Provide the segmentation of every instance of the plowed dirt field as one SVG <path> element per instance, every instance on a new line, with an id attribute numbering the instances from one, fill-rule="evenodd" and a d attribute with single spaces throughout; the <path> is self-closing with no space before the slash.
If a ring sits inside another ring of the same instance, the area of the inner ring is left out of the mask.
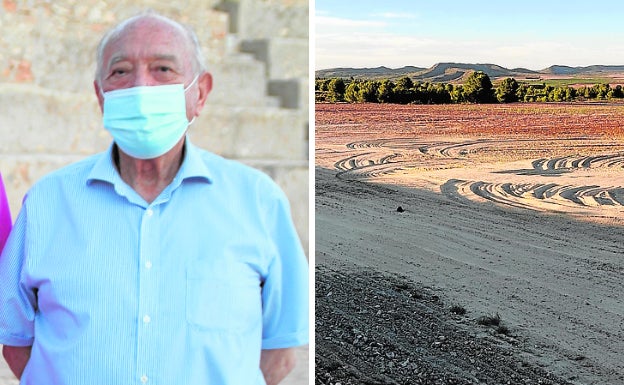
<path id="1" fill-rule="evenodd" d="M 367 104 L 316 104 L 316 124 L 316 382 L 320 384 L 392 383 L 521 384 L 624 384 L 624 253 L 624 105 L 596 104 L 539 104 L 408 106 Z M 480 325 L 484 319 L 495 319 L 498 325 Z"/>

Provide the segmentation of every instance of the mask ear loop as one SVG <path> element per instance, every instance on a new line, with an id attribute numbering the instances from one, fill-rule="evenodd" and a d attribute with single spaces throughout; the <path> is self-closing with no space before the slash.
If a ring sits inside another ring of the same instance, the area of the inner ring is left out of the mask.
<path id="1" fill-rule="evenodd" d="M 99 94 L 102 98 L 103 100 L 104 98 L 104 94 L 101 81 L 99 80 L 97 80 L 98 86 L 98 90 Z"/>
<path id="2" fill-rule="evenodd" d="M 196 75 L 194 79 L 192 81 L 188 86 L 184 88 L 184 92 L 186 92 L 198 79 L 199 75 L 200 74 Z"/>
<path id="3" fill-rule="evenodd" d="M 198 80 L 199 74 L 197 74 L 190 84 L 186 87 L 184 89 L 185 94 L 187 90 Z M 194 116 L 190 122 L 189 122 L 187 127 L 191 125 L 192 125 L 195 120 L 196 116 Z"/>

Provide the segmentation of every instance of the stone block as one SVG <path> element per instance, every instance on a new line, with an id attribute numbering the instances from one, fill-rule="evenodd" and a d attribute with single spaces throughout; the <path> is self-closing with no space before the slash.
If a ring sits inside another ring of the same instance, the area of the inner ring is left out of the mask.
<path id="1" fill-rule="evenodd" d="M 307 255 L 309 256 L 309 231 L 310 225 L 309 220 L 310 216 L 309 210 L 312 205 L 312 197 L 309 180 L 310 173 L 306 162 L 296 167 L 277 167 L 274 172 L 273 178 L 276 182 L 285 192 L 290 202 L 293 220 Z"/>
<path id="2" fill-rule="evenodd" d="M 268 63 L 269 69 L 269 79 L 275 79 L 307 78 L 309 75 L 309 44 L 307 39 L 291 39 L 276 38 L 270 40 L 269 49 Z"/>
<path id="3" fill-rule="evenodd" d="M 30 83 L 52 89 L 79 92 L 92 89 L 95 69 L 96 48 L 103 34 L 118 21 L 150 8 L 191 26 L 197 33 L 208 64 L 221 62 L 227 54 L 227 33 L 230 15 L 211 9 L 215 1 L 207 2 L 196 1 L 182 2 L 146 1 L 140 3 L 133 1 L 120 1 L 110 4 L 101 1 L 79 2 L 66 0 L 55 2 L 41 2 L 35 5 L 18 4 L 12 12 L 0 13 L 0 25 L 10 25 L 12 28 L 5 28 L 0 38 L 0 82 Z"/>
<path id="4" fill-rule="evenodd" d="M 240 50 L 253 54 L 256 59 L 266 64 L 269 81 L 268 88 L 268 94 L 279 97 L 281 108 L 303 108 L 307 110 L 307 104 L 308 98 L 307 91 L 309 72 L 309 60 L 308 43 L 307 39 L 276 38 L 270 39 L 247 40 L 240 43 Z"/>
<path id="5" fill-rule="evenodd" d="M 9 154 L 90 154 L 105 148 L 109 140 L 101 126 L 101 116 L 95 95 L 83 93 L 60 92 L 31 85 L 9 84 L 0 84 L 0 134 L 2 138 L 0 142 L 0 154 L 4 155 Z"/>
<path id="6" fill-rule="evenodd" d="M 266 63 L 268 75 L 269 79 L 289 79 L 309 76 L 309 44 L 307 39 L 283 38 L 274 38 L 272 39 L 261 39 L 245 40 L 241 42 L 240 49 L 244 52 L 248 52 L 252 54 L 259 60 Z"/>
<path id="7" fill-rule="evenodd" d="M 0 165 L 14 220 L 18 214 L 24 194 L 41 177 L 61 167 L 106 149 L 112 140 L 101 124 L 101 115 L 93 90 L 96 48 L 103 34 L 118 21 L 150 8 L 190 26 L 197 32 L 208 66 L 215 78 L 215 88 L 202 115 L 189 130 L 196 145 L 233 158 L 237 158 L 261 169 L 274 178 L 290 199 L 294 222 L 307 253 L 309 245 L 308 149 L 310 117 L 305 94 L 307 72 L 308 0 L 71 0 L 35 1 L 5 0 L 0 5 L 0 98 Z M 309 378 L 307 346 L 296 350 L 300 360 L 294 372 L 283 382 L 287 385 L 308 384 Z M 262 62 L 239 50 L 241 40 L 267 40 L 266 61 Z M 0 361 L 0 385 L 18 384 L 4 363 Z"/>
<path id="8" fill-rule="evenodd" d="M 306 159 L 308 151 L 305 139 L 307 134 L 307 116 L 303 117 L 296 111 L 274 108 L 261 108 L 218 106 L 207 106 L 191 128 L 189 132 L 194 142 L 200 146 L 227 157 L 241 159 L 283 160 Z"/>
<path id="9" fill-rule="evenodd" d="M 309 346 L 304 346 L 295 348 L 295 352 L 297 359 L 297 364 L 294 369 L 279 385 L 306 385 L 312 383 L 310 380 L 310 371 L 308 365 L 310 359 L 309 354 Z M 310 339 L 314 338 L 310 335 Z"/>
<path id="10" fill-rule="evenodd" d="M 214 104 L 230 106 L 248 106 L 252 107 L 275 106 L 279 105 L 278 99 L 267 96 L 266 70 L 264 64 L 256 60 L 249 55 L 240 55 L 228 57 L 222 62 L 209 66 L 209 70 L 213 77 L 213 89 L 208 98 L 208 104 Z"/>
<path id="11" fill-rule="evenodd" d="M 295 109 L 295 110 L 300 108 L 305 109 L 305 105 L 302 100 L 301 84 L 298 79 L 291 79 L 287 80 L 273 80 L 268 83 L 268 94 L 279 98 L 281 108 Z"/>
<path id="12" fill-rule="evenodd" d="M 9 0 L 1 4 L 0 25 L 7 26 L 0 37 L 0 145 L 0 163 L 14 218 L 29 187 L 45 174 L 107 148 L 112 139 L 101 123 L 101 115 L 93 89 L 96 46 L 104 32 L 117 21 L 149 8 L 192 26 L 197 32 L 216 84 L 202 115 L 189 130 L 196 145 L 231 158 L 238 159 L 264 170 L 282 186 L 291 201 L 293 217 L 306 251 L 308 247 L 308 171 L 309 111 L 306 100 L 308 6 L 305 0 L 239 0 L 235 7 L 221 7 L 223 0 L 191 0 L 184 2 L 156 0 L 63 0 L 51 2 L 22 2 Z M 265 61 L 259 61 L 249 54 L 239 52 L 239 40 L 266 41 Z"/>
<path id="13" fill-rule="evenodd" d="M 309 259 L 309 247 L 310 209 L 312 202 L 309 179 L 310 175 L 307 161 L 291 161 L 287 162 L 281 161 L 251 160 L 242 160 L 242 162 L 265 173 L 275 181 L 285 193 L 290 203 L 292 219 L 306 254 Z"/>
<path id="14" fill-rule="evenodd" d="M 294 1 L 282 0 L 271 0 L 267 1 L 249 0 L 239 0 L 240 4 L 238 8 L 238 16 L 239 34 L 242 39 L 253 39 L 274 38 L 278 37 L 287 38 L 300 38 L 307 39 L 309 35 L 308 31 L 309 27 L 309 7 L 307 1 L 298 0 Z"/>
<path id="15" fill-rule="evenodd" d="M 44 154 L 30 155 L 18 155 L 14 154 L 6 155 L 3 154 L 0 158 L 0 168 L 5 186 L 12 215 L 13 220 L 15 220 L 20 210 L 23 198 L 32 185 L 42 177 L 51 172 L 66 165 L 84 158 L 86 156 L 72 155 L 48 155 Z"/>

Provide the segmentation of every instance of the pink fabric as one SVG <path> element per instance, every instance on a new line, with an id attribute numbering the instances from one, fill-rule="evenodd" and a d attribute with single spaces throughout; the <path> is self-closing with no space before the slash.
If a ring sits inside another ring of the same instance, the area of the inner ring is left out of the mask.
<path id="1" fill-rule="evenodd" d="M 12 227 L 12 223 L 10 211 L 6 194 L 2 178 L 2 174 L 0 172 L 0 252 L 1 252 L 8 237 Z"/>

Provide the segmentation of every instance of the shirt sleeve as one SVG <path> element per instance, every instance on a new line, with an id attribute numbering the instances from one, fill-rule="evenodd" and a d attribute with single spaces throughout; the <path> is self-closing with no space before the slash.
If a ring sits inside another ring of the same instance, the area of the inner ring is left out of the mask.
<path id="1" fill-rule="evenodd" d="M 273 255 L 263 287 L 262 293 L 263 305 L 263 332 L 262 349 L 273 349 L 293 347 L 307 344 L 309 339 L 308 294 L 308 263 L 291 218 L 290 207 L 284 193 L 278 190 L 267 214 L 266 224 L 273 250 Z"/>
<path id="2" fill-rule="evenodd" d="M 36 300 L 34 292 L 24 287 L 21 281 L 27 249 L 25 244 L 26 238 L 27 218 L 26 209 L 22 208 L 0 257 L 0 344 L 14 346 L 32 346 L 34 338 L 34 321 L 36 305 Z"/>

